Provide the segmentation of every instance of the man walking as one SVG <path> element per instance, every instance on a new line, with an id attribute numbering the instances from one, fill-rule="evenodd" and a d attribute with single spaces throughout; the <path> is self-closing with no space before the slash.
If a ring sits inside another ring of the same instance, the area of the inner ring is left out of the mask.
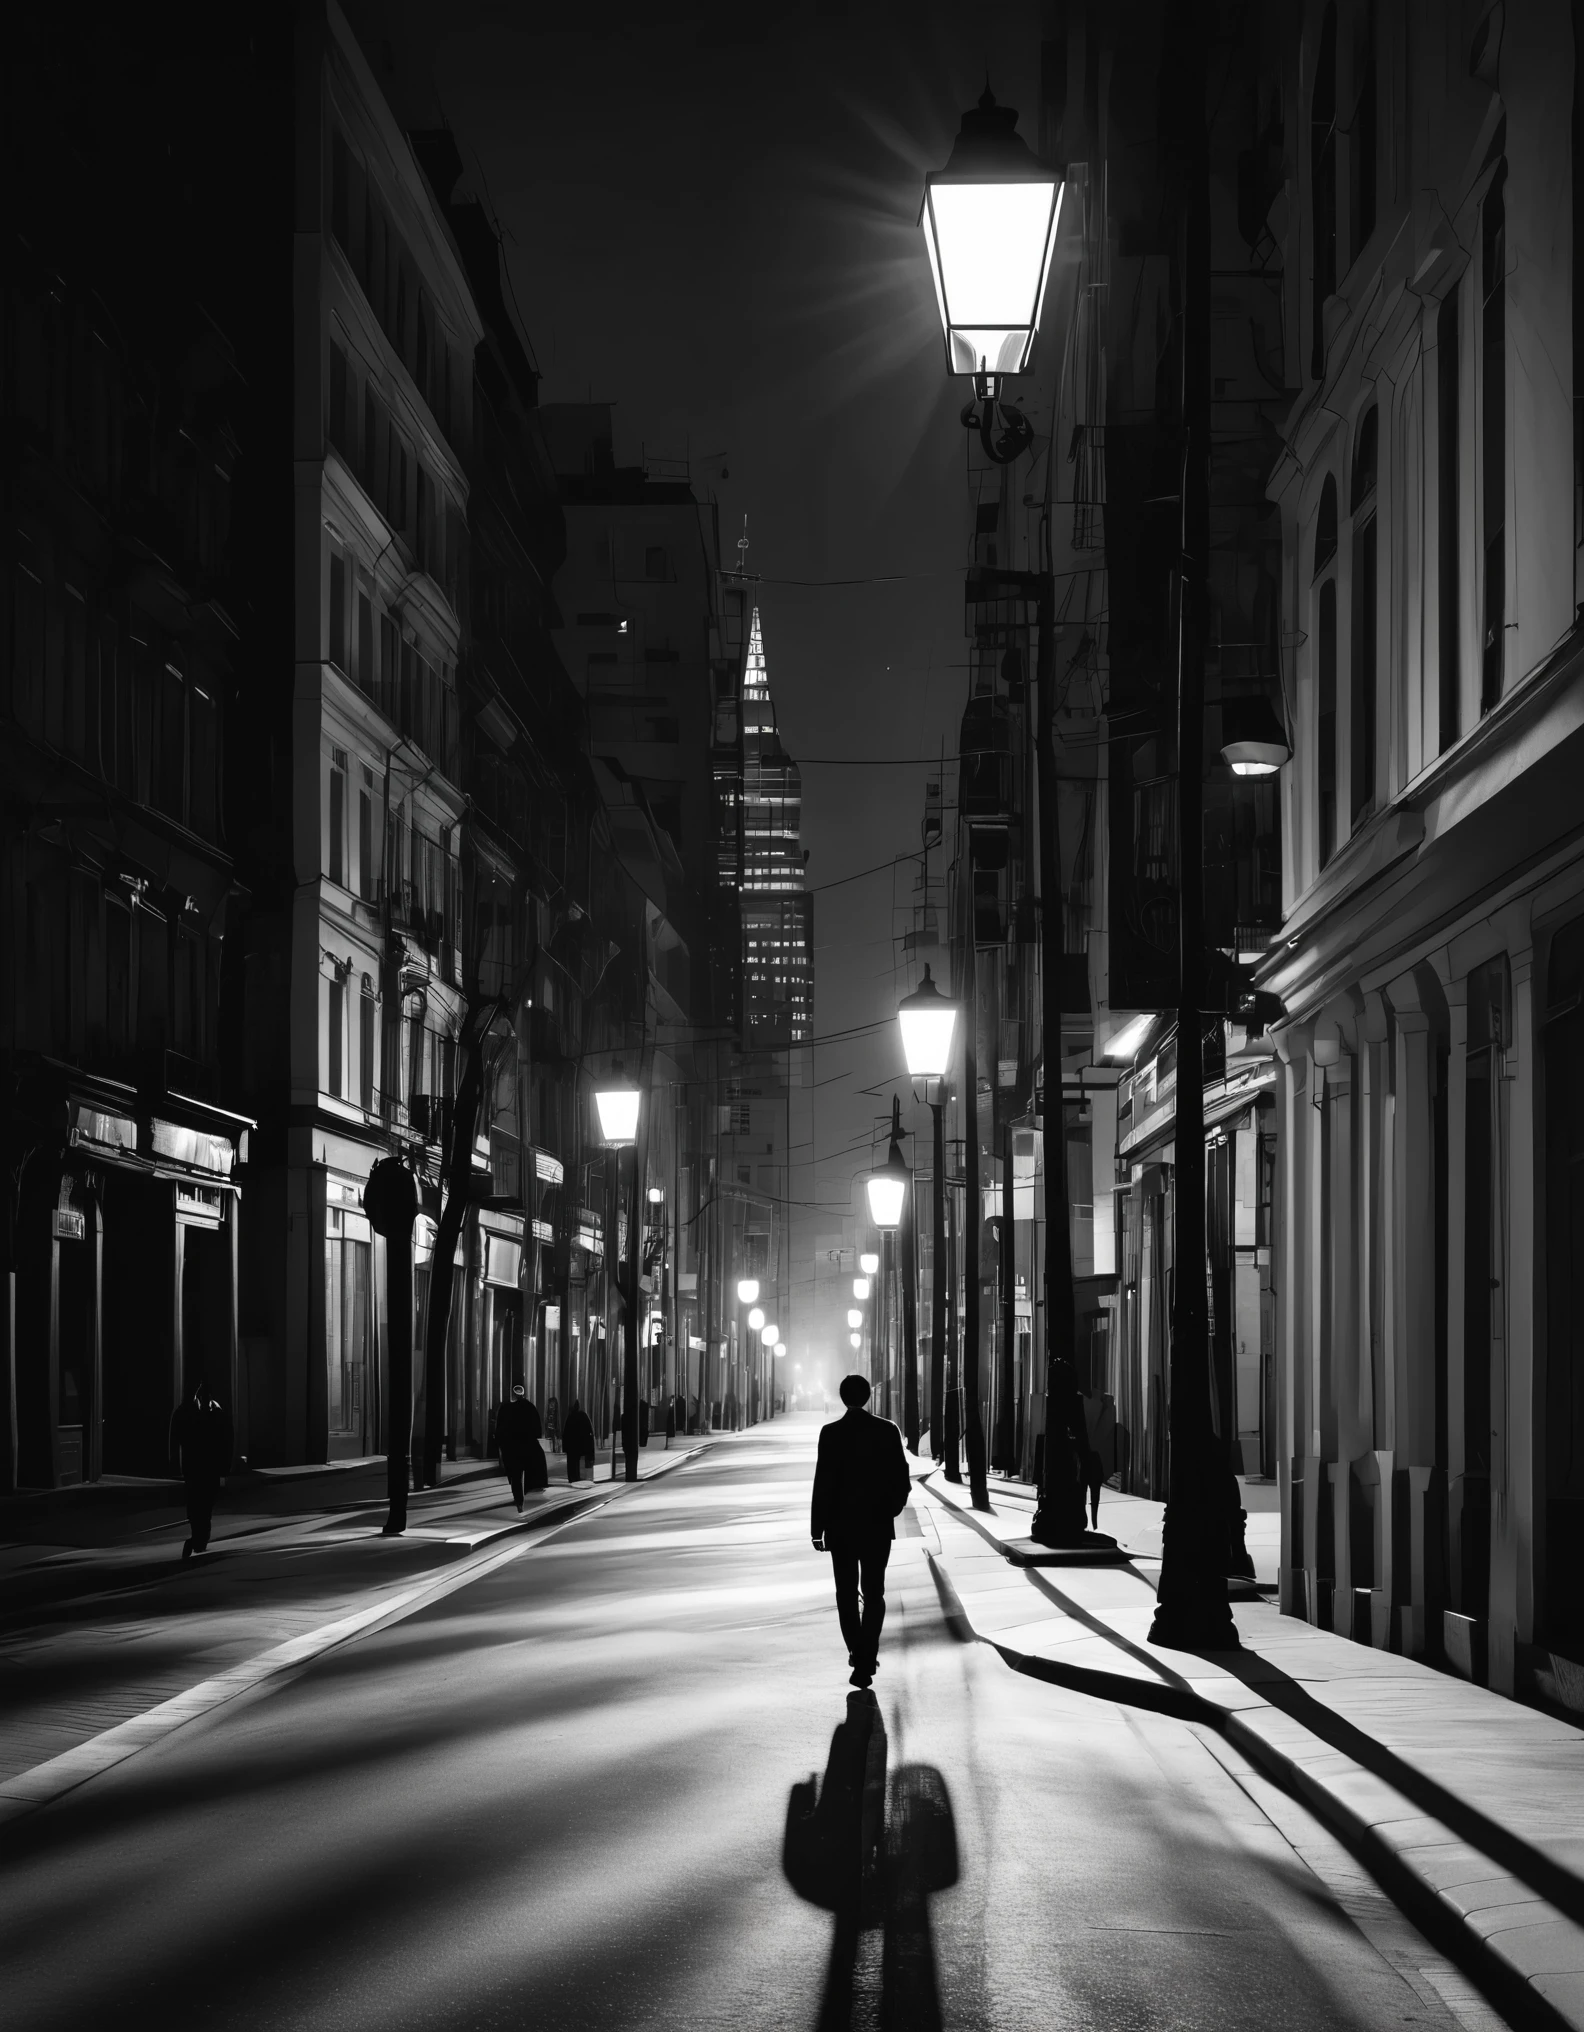
<path id="1" fill-rule="evenodd" d="M 199 1372 L 190 1395 L 175 1407 L 170 1430 L 170 1450 L 173 1463 L 183 1477 L 190 1532 L 181 1554 L 183 1561 L 207 1550 L 214 1506 L 221 1479 L 231 1466 L 232 1430 L 230 1415 L 208 1392 L 205 1377 Z"/>
<path id="2" fill-rule="evenodd" d="M 846 1416 L 820 1429 L 810 1526 L 814 1548 L 831 1553 L 839 1622 L 849 1650 L 852 1685 L 867 1689 L 877 1668 L 879 1640 L 885 1614 L 884 1577 L 895 1532 L 894 1520 L 908 1504 L 910 1480 L 900 1431 L 894 1423 L 871 1415 L 865 1408 L 871 1389 L 866 1377 L 852 1373 L 839 1385 Z"/>
<path id="3" fill-rule="evenodd" d="M 524 1485 L 536 1490 L 547 1487 L 548 1475 L 540 1445 L 541 1424 L 537 1408 L 527 1396 L 525 1384 L 516 1383 L 508 1402 L 501 1407 L 497 1419 L 497 1437 L 501 1461 L 507 1476 L 516 1510 L 523 1511 Z"/>

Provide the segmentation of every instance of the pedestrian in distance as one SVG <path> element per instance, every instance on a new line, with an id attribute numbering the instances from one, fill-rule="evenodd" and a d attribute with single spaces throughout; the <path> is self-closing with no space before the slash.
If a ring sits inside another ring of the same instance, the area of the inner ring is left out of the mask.
<path id="1" fill-rule="evenodd" d="M 557 1396 L 553 1392 L 548 1400 L 545 1418 L 545 1435 L 551 1451 L 559 1450 L 561 1442 L 559 1405 Z"/>
<path id="2" fill-rule="evenodd" d="M 233 1439 L 230 1414 L 210 1393 L 201 1371 L 194 1381 L 192 1392 L 175 1407 L 170 1426 L 170 1451 L 172 1462 L 183 1479 L 190 1534 L 183 1545 L 181 1557 L 184 1561 L 206 1550 L 211 1532 L 214 1506 L 223 1477 L 231 1467 Z"/>
<path id="3" fill-rule="evenodd" d="M 911 1486 L 900 1429 L 864 1409 L 871 1393 L 867 1378 L 851 1373 L 839 1386 L 846 1415 L 820 1429 L 811 1513 L 813 1547 L 831 1554 L 838 1616 L 848 1648 L 852 1685 L 867 1689 L 878 1666 L 878 1646 L 885 1613 L 884 1579 L 895 1531 L 894 1520 L 907 1505 Z"/>
<path id="4" fill-rule="evenodd" d="M 522 1512 L 525 1487 L 538 1491 L 548 1486 L 548 1471 L 540 1443 L 542 1428 L 537 1408 L 528 1397 L 524 1384 L 518 1383 L 513 1388 L 511 1399 L 501 1407 L 497 1420 L 497 1433 L 501 1462 L 507 1476 L 516 1509 Z"/>
<path id="5" fill-rule="evenodd" d="M 577 1399 L 572 1398 L 566 1417 L 563 1434 L 569 1484 L 580 1479 L 580 1466 L 587 1464 L 588 1478 L 592 1480 L 595 1452 L 595 1438 L 592 1423 Z"/>

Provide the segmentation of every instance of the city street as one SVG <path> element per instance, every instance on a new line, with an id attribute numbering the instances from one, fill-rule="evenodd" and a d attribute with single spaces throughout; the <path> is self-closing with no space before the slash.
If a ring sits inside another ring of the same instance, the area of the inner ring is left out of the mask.
<path id="1" fill-rule="evenodd" d="M 575 2026 L 1322 2027 L 1499 2023 L 1315 1826 L 1189 1725 L 1039 1683 L 947 1628 L 929 1557 L 967 1539 L 966 1526 L 917 1487 L 895 1548 L 875 1705 L 849 1691 L 825 1559 L 811 1552 L 806 1526 L 817 1418 L 803 1415 L 719 1441 L 651 1485 L 623 1492 L 593 1513 L 515 1540 L 491 1572 L 196 1721 L 7 1828 L 0 1905 L 10 2027 L 78 2027 L 111 2015 L 226 2027 Z M 787 1840 L 789 1800 L 826 1765 L 855 1788 L 850 1817 L 822 1806 L 825 1848 Z"/>

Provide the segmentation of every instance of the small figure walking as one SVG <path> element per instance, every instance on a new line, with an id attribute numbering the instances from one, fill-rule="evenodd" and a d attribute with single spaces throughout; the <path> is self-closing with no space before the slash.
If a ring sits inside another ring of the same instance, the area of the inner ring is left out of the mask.
<path id="1" fill-rule="evenodd" d="M 588 1415 L 583 1410 L 578 1399 L 574 1397 L 570 1403 L 564 1426 L 564 1440 L 568 1482 L 573 1483 L 580 1479 L 580 1467 L 587 1463 L 588 1478 L 592 1480 L 595 1452 L 594 1431 Z"/>
<path id="2" fill-rule="evenodd" d="M 557 1396 L 553 1392 L 548 1399 L 545 1417 L 545 1436 L 551 1451 L 559 1450 L 561 1441 L 559 1404 Z"/>
<path id="3" fill-rule="evenodd" d="M 872 1415 L 864 1408 L 872 1392 L 867 1378 L 852 1373 L 839 1385 L 846 1416 L 821 1428 L 811 1513 L 813 1548 L 831 1553 L 839 1624 L 848 1647 L 852 1686 L 868 1688 L 877 1669 L 879 1641 L 885 1614 L 884 1579 L 895 1532 L 894 1520 L 907 1505 L 911 1485 L 900 1431 L 894 1423 Z"/>
<path id="4" fill-rule="evenodd" d="M 231 1414 L 209 1394 L 205 1378 L 200 1371 L 194 1382 L 191 1394 L 176 1406 L 170 1425 L 170 1457 L 183 1479 L 190 1534 L 184 1543 L 181 1556 L 184 1561 L 206 1550 L 211 1531 L 213 1511 L 221 1479 L 230 1470 L 233 1444 Z"/>
<path id="5" fill-rule="evenodd" d="M 513 1386 L 512 1397 L 500 1410 L 497 1420 L 497 1432 L 501 1461 L 507 1476 L 517 1511 L 522 1512 L 525 1487 L 537 1491 L 548 1486 L 548 1470 L 540 1443 L 542 1428 L 537 1408 L 527 1395 L 525 1385 L 518 1383 Z"/>

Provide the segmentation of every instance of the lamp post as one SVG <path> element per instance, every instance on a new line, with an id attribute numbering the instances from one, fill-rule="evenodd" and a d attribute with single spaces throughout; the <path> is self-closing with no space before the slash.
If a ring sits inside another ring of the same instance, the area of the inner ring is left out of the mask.
<path id="1" fill-rule="evenodd" d="M 946 1343 L 946 1278 L 943 1108 L 957 1013 L 955 1005 L 940 994 L 926 962 L 921 986 L 898 1005 L 898 1020 L 909 1077 L 923 1080 L 932 1116 L 932 1212 L 933 1220 L 930 1397 L 932 1452 L 937 1460 L 946 1452 L 949 1477 L 957 1479 L 958 1414 L 955 1359 L 948 1375 Z"/>
<path id="2" fill-rule="evenodd" d="M 989 89 L 966 115 L 946 168 L 927 177 L 921 215 L 945 338 L 947 373 L 972 377 L 975 400 L 961 412 L 964 425 L 977 430 L 988 458 L 1005 465 L 1032 443 L 1032 428 L 1004 396 L 1004 379 L 1025 372 L 1039 324 L 1062 206 L 1063 182 L 1016 134 L 1016 112 L 997 105 Z M 1074 1318 L 1061 1088 L 1061 993 L 1063 941 L 1054 729 L 1054 579 L 1047 555 L 1036 572 L 993 572 L 999 593 L 1036 601 L 1038 622 L 1038 805 L 1046 1193 L 1046 1425 L 1039 1503 L 1031 1534 L 1053 1548 L 1086 1542 L 1082 1468 L 1087 1445 L 1073 1359 Z M 969 1333 L 976 1331 L 979 1237 L 973 1204 L 967 1246 Z M 971 1203 L 978 1156 L 970 1089 L 968 1167 Z M 983 1461 L 970 1460 L 978 1502 Z M 965 1052 L 972 1053 L 972 1025 L 967 1026 Z"/>
<path id="3" fill-rule="evenodd" d="M 760 1295 L 760 1281 L 755 1278 L 743 1278 L 738 1281 L 737 1294 L 740 1304 L 753 1308 Z M 763 1312 L 758 1312 L 757 1323 L 763 1325 Z M 754 1318 L 751 1313 L 749 1322 L 751 1326 L 755 1324 Z"/>
<path id="4" fill-rule="evenodd" d="M 619 1274 L 622 1306 L 623 1359 L 622 1412 L 621 1424 L 625 1479 L 630 1482 L 638 1480 L 638 1405 L 639 1372 L 637 1323 L 639 1226 L 638 1183 L 634 1175 L 630 1211 L 628 1261 Z M 622 1152 L 636 1145 L 641 1105 L 641 1092 L 617 1065 L 610 1079 L 594 1089 L 602 1143 L 614 1152 L 618 1183 L 617 1202 L 620 1206 Z M 619 1240 L 619 1232 L 608 1238 L 607 1247 L 610 1251 Z"/>
<path id="5" fill-rule="evenodd" d="M 891 1373 L 889 1341 L 889 1317 L 894 1259 L 894 1238 L 903 1221 L 909 1195 L 910 1173 L 901 1155 L 900 1101 L 893 1095 L 890 1147 L 885 1163 L 867 1177 L 866 1191 L 871 1219 L 881 1236 L 883 1264 L 880 1310 L 886 1322 L 886 1380 L 889 1412 Z M 902 1351 L 906 1371 L 911 1372 L 913 1396 L 913 1444 L 917 1450 L 916 1362 L 907 1350 Z M 909 1395 L 904 1381 L 904 1405 Z"/>

